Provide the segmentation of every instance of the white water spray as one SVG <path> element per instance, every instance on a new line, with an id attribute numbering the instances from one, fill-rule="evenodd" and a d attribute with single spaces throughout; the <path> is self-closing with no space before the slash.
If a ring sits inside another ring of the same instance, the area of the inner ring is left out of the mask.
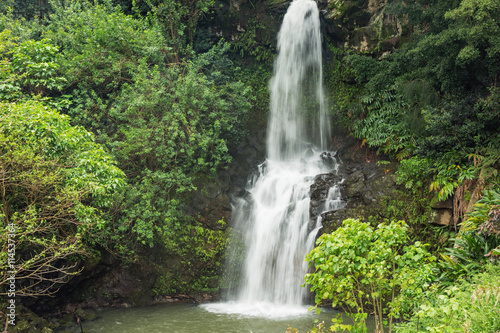
<path id="1" fill-rule="evenodd" d="M 319 13 L 316 3 L 311 0 L 295 0 L 288 9 L 278 36 L 278 55 L 275 62 L 274 75 L 270 83 L 271 100 L 267 142 L 268 160 L 259 167 L 259 176 L 249 183 L 247 190 L 251 195 L 251 201 L 242 199 L 235 205 L 233 215 L 233 227 L 245 242 L 246 256 L 241 272 L 241 281 L 237 289 L 232 292 L 233 302 L 219 311 L 268 316 L 274 316 L 295 314 L 298 308 L 306 312 L 302 306 L 307 292 L 302 286 L 307 268 L 305 256 L 313 247 L 317 232 L 321 226 L 320 221 L 312 221 L 310 217 L 310 203 L 309 190 L 317 174 L 332 172 L 332 165 L 324 162 L 319 154 L 326 149 L 330 138 L 328 121 L 323 95 L 321 42 Z M 333 208 L 341 195 L 333 189 L 324 204 Z"/>

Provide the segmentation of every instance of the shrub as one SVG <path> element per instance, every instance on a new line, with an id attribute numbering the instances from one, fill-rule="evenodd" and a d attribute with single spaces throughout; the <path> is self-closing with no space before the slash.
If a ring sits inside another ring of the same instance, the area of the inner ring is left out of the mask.
<path id="1" fill-rule="evenodd" d="M 1 271 L 16 270 L 17 296 L 37 296 L 54 294 L 62 284 L 67 282 L 70 276 L 78 273 L 78 260 L 94 255 L 95 243 L 102 239 L 98 236 L 108 227 L 103 212 L 112 205 L 114 192 L 124 184 L 122 171 L 114 166 L 114 162 L 93 139 L 92 134 L 79 127 L 70 126 L 69 119 L 35 101 L 21 104 L 0 104 L 0 200 L 0 241 L 4 248 L 14 249 L 15 256 L 8 257 L 13 260 L 7 261 L 7 251 L 1 252 Z M 0 280 L 0 285 L 6 284 L 8 276 L 4 273 Z"/>
<path id="2" fill-rule="evenodd" d="M 488 265 L 485 272 L 474 275 L 471 282 L 463 281 L 458 284 L 449 287 L 440 293 L 433 291 L 428 292 L 426 297 L 410 321 L 397 325 L 395 331 L 399 333 L 414 332 L 450 333 L 457 332 L 496 332 L 500 330 L 499 304 L 500 294 L 500 266 Z"/>
<path id="3" fill-rule="evenodd" d="M 374 230 L 369 224 L 350 219 L 343 221 L 342 227 L 330 234 L 324 234 L 317 240 L 317 246 L 305 259 L 315 266 L 315 271 L 306 275 L 305 280 L 316 294 L 315 301 L 317 307 L 324 300 L 330 300 L 333 307 L 340 306 L 353 315 L 356 332 L 367 332 L 365 323 L 368 313 L 374 312 L 377 332 L 384 332 L 385 325 L 391 333 L 393 319 L 411 313 L 414 305 L 422 295 L 424 286 L 431 276 L 432 262 L 436 259 L 427 252 L 424 245 L 418 242 L 412 245 L 407 245 L 407 227 L 404 221 L 381 224 Z M 332 331 L 346 326 L 337 322 L 331 327 Z M 388 317 L 388 323 L 383 317 Z"/>

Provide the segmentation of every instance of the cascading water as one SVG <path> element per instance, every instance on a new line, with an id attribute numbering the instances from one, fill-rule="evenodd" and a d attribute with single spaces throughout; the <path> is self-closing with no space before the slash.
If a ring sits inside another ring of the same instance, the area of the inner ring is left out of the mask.
<path id="1" fill-rule="evenodd" d="M 322 58 L 319 13 L 315 1 L 296 0 L 290 6 L 284 18 L 278 37 L 278 56 L 275 62 L 274 75 L 270 84 L 271 97 L 267 144 L 268 158 L 274 161 L 283 161 L 300 158 L 306 149 L 308 145 L 312 144 L 321 149 L 325 149 L 329 138 L 329 123 L 326 114 L 323 92 L 322 75 Z"/>
<path id="2" fill-rule="evenodd" d="M 320 153 L 326 149 L 330 138 L 328 121 L 323 94 L 321 42 L 319 12 L 316 3 L 311 0 L 294 0 L 285 15 L 278 37 L 278 55 L 275 62 L 274 75 L 270 83 L 271 100 L 267 142 L 267 161 L 259 167 L 259 175 L 247 185 L 252 200 L 241 199 L 234 205 L 233 218 L 233 229 L 242 236 L 246 248 L 244 264 L 241 268 L 241 281 L 237 288 L 230 289 L 231 298 L 235 301 L 227 310 L 237 312 L 247 312 L 256 307 L 261 312 L 271 313 L 278 308 L 290 310 L 303 304 L 307 290 L 301 286 L 308 267 L 304 257 L 313 247 L 317 232 L 321 226 L 320 221 L 311 221 L 309 191 L 316 175 L 332 171 L 332 165 L 324 162 Z M 334 191 L 324 205 L 331 205 L 339 200 L 339 193 Z"/>

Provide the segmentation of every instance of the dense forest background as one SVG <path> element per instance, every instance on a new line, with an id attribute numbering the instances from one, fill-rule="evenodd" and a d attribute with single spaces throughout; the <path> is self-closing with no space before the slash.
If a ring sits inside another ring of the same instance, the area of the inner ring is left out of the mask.
<path id="1" fill-rule="evenodd" d="M 126 301 L 140 306 L 157 297 L 185 294 L 218 293 L 224 286 L 221 269 L 228 240 L 228 221 L 222 213 L 193 205 L 194 197 L 222 199 L 217 193 L 228 190 L 229 183 L 221 176 L 240 155 L 245 140 L 266 127 L 268 105 L 267 85 L 272 73 L 276 33 L 287 6 L 287 1 L 162 0 L 38 1 L 4 0 L 0 5 L 0 163 L 1 271 L 2 294 L 7 295 L 8 239 L 15 228 L 17 294 L 30 309 L 68 302 L 111 305 Z M 468 283 L 458 295 L 476 290 L 476 277 L 488 270 L 498 283 L 500 272 L 486 266 L 500 256 L 500 193 L 498 188 L 500 161 L 500 3 L 495 0 L 447 0 L 377 1 L 373 10 L 366 1 L 319 1 L 324 28 L 324 79 L 330 96 L 331 115 L 338 133 L 358 139 L 359 148 L 378 152 L 381 165 L 391 165 L 402 194 L 399 200 L 386 203 L 386 217 L 365 221 L 373 224 L 405 219 L 408 231 L 405 243 L 429 242 L 429 251 L 439 258 L 433 280 L 439 282 L 442 294 L 462 281 Z M 449 228 L 433 227 L 427 223 L 431 202 L 453 200 L 453 223 Z M 139 282 L 145 286 L 123 296 L 120 291 L 96 290 L 93 284 L 99 279 L 118 279 L 125 289 Z M 69 286 L 81 288 L 78 296 L 60 292 Z M 460 310 L 450 308 L 460 329 Z M 421 315 L 419 321 L 439 322 L 437 313 L 431 320 Z M 116 274 L 103 277 L 111 266 Z M 436 297 L 433 306 L 444 308 Z"/>

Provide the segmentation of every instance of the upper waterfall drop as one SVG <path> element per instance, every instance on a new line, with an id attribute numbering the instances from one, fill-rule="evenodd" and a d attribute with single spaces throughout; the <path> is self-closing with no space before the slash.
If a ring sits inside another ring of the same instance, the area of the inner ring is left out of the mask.
<path id="1" fill-rule="evenodd" d="M 311 144 L 322 150 L 326 150 L 330 137 L 330 126 L 326 112 L 324 97 L 322 77 L 322 55 L 319 11 L 315 2 L 311 0 L 295 0 L 291 4 L 284 18 L 278 37 L 278 55 L 275 61 L 273 78 L 270 83 L 270 116 L 268 124 L 267 153 L 269 159 L 281 161 L 296 158 L 305 151 L 306 145 Z"/>

